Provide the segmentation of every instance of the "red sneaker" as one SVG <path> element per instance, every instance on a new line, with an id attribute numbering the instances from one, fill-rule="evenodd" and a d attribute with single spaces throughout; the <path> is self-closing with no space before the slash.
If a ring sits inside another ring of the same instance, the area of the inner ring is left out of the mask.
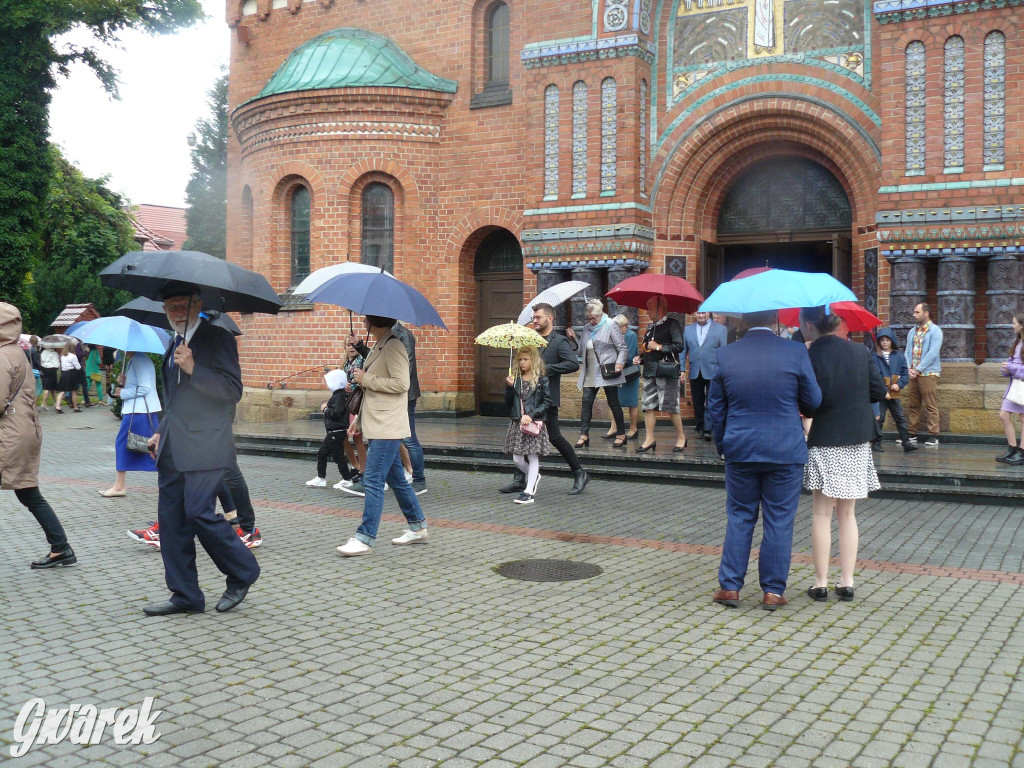
<path id="1" fill-rule="evenodd" d="M 153 523 L 149 528 L 140 530 L 130 530 L 127 532 L 129 537 L 145 545 L 160 549 L 158 523 Z"/>
<path id="2" fill-rule="evenodd" d="M 236 529 L 237 534 L 248 549 L 259 547 L 262 543 L 262 536 L 257 526 L 251 533 L 247 533 L 240 527 Z"/>

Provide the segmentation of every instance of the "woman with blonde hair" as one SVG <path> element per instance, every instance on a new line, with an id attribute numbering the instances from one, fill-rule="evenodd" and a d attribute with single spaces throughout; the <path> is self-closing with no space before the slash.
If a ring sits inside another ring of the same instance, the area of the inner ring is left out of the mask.
<path id="1" fill-rule="evenodd" d="M 505 400 L 510 409 L 510 423 L 506 438 L 504 452 L 511 455 L 517 467 L 527 477 L 526 488 L 513 501 L 518 504 L 533 504 L 539 480 L 539 458 L 548 454 L 550 450 L 547 427 L 543 420 L 551 404 L 548 380 L 545 374 L 545 365 L 536 347 L 522 347 L 516 353 L 516 370 L 506 378 Z"/>
<path id="2" fill-rule="evenodd" d="M 580 345 L 584 352 L 577 385 L 583 392 L 581 415 L 581 434 L 576 444 L 577 449 L 589 445 L 589 433 L 594 404 L 598 389 L 604 390 L 614 422 L 616 439 L 612 447 L 626 447 L 626 436 L 623 413 L 618 399 L 618 387 L 625 382 L 622 374 L 627 358 L 626 343 L 617 323 L 610 320 L 600 299 L 588 300 L 585 309 L 586 321 Z"/>
<path id="3" fill-rule="evenodd" d="M 1008 360 L 1001 365 L 1001 374 L 1010 379 L 1000 410 L 999 415 L 1008 443 L 1007 452 L 995 460 L 999 462 L 1014 465 L 1024 464 L 1024 406 L 1010 399 L 1009 392 L 1014 380 L 1024 380 L 1024 360 L 1021 355 L 1024 348 L 1024 313 L 1017 313 L 1012 317 L 1013 339 L 1010 347 Z M 1019 444 L 1013 422 L 1013 415 L 1018 415 L 1022 433 Z"/>

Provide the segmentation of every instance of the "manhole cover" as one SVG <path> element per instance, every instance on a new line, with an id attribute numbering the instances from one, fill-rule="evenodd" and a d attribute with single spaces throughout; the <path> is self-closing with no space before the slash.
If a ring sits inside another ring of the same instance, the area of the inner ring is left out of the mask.
<path id="1" fill-rule="evenodd" d="M 558 582 L 585 579 L 594 577 L 602 573 L 603 569 L 593 564 L 589 563 L 550 559 L 531 559 L 504 563 L 496 568 L 498 574 L 507 578 L 524 581 L 547 582 Z"/>

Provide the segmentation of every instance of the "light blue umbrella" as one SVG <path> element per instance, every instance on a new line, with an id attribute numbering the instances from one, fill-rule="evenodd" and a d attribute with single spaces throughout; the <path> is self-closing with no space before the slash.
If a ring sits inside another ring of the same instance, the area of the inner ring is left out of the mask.
<path id="1" fill-rule="evenodd" d="M 88 322 L 77 330 L 76 335 L 83 343 L 127 351 L 160 354 L 164 354 L 170 343 L 170 336 L 163 330 L 149 326 L 123 316 L 102 317 Z"/>
<path id="2" fill-rule="evenodd" d="M 371 273 L 342 274 L 331 278 L 310 292 L 304 299 L 309 302 L 334 304 L 360 314 L 392 318 L 417 326 L 432 325 L 447 330 L 437 311 L 419 291 L 382 271 Z"/>
<path id="3" fill-rule="evenodd" d="M 857 301 L 855 294 L 846 286 L 830 275 L 823 273 L 810 273 L 777 269 L 773 269 L 741 279 L 720 284 L 699 307 L 697 311 L 727 314 L 736 314 L 792 308 L 815 307 L 842 301 Z"/>
<path id="4" fill-rule="evenodd" d="M 66 328 L 65 335 L 73 336 L 76 338 L 78 338 L 76 334 L 77 330 L 86 325 L 88 321 L 79 321 Z"/>

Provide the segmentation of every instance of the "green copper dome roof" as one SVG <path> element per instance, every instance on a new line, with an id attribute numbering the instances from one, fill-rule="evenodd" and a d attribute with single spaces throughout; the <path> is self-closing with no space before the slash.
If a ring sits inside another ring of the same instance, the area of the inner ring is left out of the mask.
<path id="1" fill-rule="evenodd" d="M 457 82 L 437 76 L 417 65 L 412 58 L 388 38 L 361 29 L 341 28 L 320 35 L 297 48 L 271 78 L 257 98 L 278 94 L 306 90 L 357 87 L 395 87 L 456 93 Z"/>

